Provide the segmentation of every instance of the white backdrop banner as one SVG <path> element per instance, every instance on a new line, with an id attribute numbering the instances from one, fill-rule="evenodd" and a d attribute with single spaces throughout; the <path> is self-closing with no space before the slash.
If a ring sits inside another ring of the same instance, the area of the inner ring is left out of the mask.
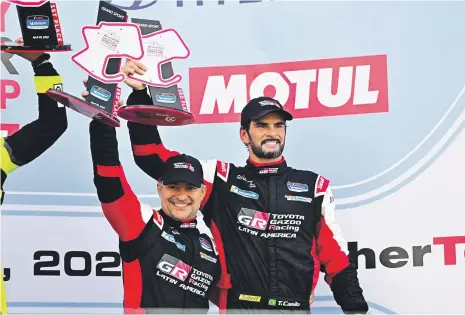
<path id="1" fill-rule="evenodd" d="M 278 98 L 296 118 L 289 125 L 285 156 L 292 167 L 312 170 L 331 179 L 338 207 L 337 215 L 350 250 L 355 255 L 361 282 L 372 313 L 425 313 L 450 314 L 465 313 L 465 132 L 465 2 L 339 2 L 234 0 L 228 1 L 108 1 L 126 11 L 130 18 L 158 19 L 165 29 L 174 28 L 189 47 L 189 58 L 172 60 L 174 72 L 183 78 L 178 84 L 196 121 L 190 126 L 159 128 L 166 147 L 191 154 L 201 159 L 217 158 L 243 165 L 247 154 L 238 138 L 239 112 L 250 98 L 263 94 Z M 6 196 L 1 215 L 1 265 L 4 269 L 11 313 L 120 312 L 122 297 L 121 267 L 116 236 L 102 215 L 93 185 L 88 133 L 89 118 L 68 109 L 69 128 L 53 147 L 35 161 L 11 174 L 5 186 Z M 6 136 L 37 117 L 37 101 L 31 66 L 18 56 L 1 53 L 1 133 Z M 95 25 L 98 1 L 57 1 L 64 42 L 73 44 L 73 52 L 53 54 L 52 62 L 63 79 L 65 92 L 80 96 L 86 72 L 70 61 L 72 55 L 85 48 L 81 27 Z M 156 183 L 138 168 L 133 160 L 125 121 L 118 130 L 120 155 L 130 184 L 143 201 L 157 208 Z M 21 35 L 15 6 L 2 1 L 0 23 L 3 42 Z M 326 283 L 320 280 L 312 313 L 341 313 Z M 120 84 L 124 100 L 130 91 Z"/>

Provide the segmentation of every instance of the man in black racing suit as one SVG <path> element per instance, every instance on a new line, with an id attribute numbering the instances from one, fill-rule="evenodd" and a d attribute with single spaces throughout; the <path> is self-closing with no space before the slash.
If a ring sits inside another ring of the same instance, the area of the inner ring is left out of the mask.
<path id="1" fill-rule="evenodd" d="M 249 158 L 243 167 L 216 160 L 203 161 L 204 182 L 208 190 L 204 199 L 202 212 L 205 222 L 210 229 L 218 247 L 221 267 L 219 308 L 224 309 L 253 309 L 310 310 L 309 297 L 317 283 L 320 270 L 325 272 L 325 280 L 329 284 L 337 303 L 345 313 L 365 313 L 369 310 L 360 287 L 355 266 L 349 259 L 347 246 L 335 217 L 335 203 L 329 180 L 311 171 L 298 170 L 288 166 L 282 154 L 286 135 L 286 121 L 293 118 L 278 101 L 267 97 L 260 97 L 251 100 L 242 111 L 240 135 L 249 152 Z M 167 158 L 179 154 L 164 147 L 156 126 L 128 122 L 135 163 L 153 179 L 161 178 Z M 135 87 L 126 104 L 153 104 L 146 87 L 141 85 Z M 140 63 L 129 61 L 126 67 L 133 67 L 135 73 L 143 73 Z"/>
<path id="2" fill-rule="evenodd" d="M 124 307 L 125 313 L 132 314 L 173 313 L 207 313 L 209 308 L 209 296 L 219 278 L 220 270 L 216 246 L 212 239 L 206 234 L 200 233 L 197 227 L 196 215 L 206 191 L 203 185 L 203 167 L 197 159 L 184 155 L 178 155 L 168 160 L 160 181 L 157 185 L 162 207 L 159 211 L 141 203 L 126 180 L 123 168 L 120 162 L 115 128 L 94 120 L 89 124 L 90 140 L 94 174 L 94 181 L 104 214 L 112 227 L 118 233 L 120 253 L 123 263 Z M 87 96 L 89 92 L 84 92 L 82 96 Z"/>

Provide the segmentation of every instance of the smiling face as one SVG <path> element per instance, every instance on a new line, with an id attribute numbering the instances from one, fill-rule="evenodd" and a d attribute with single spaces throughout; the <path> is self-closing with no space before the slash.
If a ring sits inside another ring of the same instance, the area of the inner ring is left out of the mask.
<path id="1" fill-rule="evenodd" d="M 195 218 L 200 207 L 201 202 L 205 195 L 205 187 L 203 186 L 199 188 L 189 184 L 180 182 L 180 183 L 168 185 L 163 185 L 162 183 L 158 183 L 157 188 L 159 196 L 161 201 L 162 209 L 167 215 L 176 220 L 180 221 L 189 220 Z"/>
<path id="2" fill-rule="evenodd" d="M 249 154 L 252 159 L 259 162 L 272 162 L 280 159 L 284 149 L 285 144 L 286 130 L 285 122 L 281 115 L 277 113 L 270 113 L 259 120 L 251 122 L 248 130 L 241 128 L 240 134 L 242 142 L 248 146 Z"/>

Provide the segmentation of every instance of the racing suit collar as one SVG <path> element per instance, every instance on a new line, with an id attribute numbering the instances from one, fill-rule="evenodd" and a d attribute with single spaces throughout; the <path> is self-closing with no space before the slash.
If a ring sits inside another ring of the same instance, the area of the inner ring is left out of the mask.
<path id="1" fill-rule="evenodd" d="M 274 175 L 278 175 L 282 173 L 287 167 L 287 164 L 283 155 L 282 157 L 279 161 L 268 163 L 258 163 L 253 161 L 249 158 L 246 163 L 248 168 L 253 170 L 260 175 L 265 176 Z"/>
<path id="2" fill-rule="evenodd" d="M 163 219 L 164 221 L 167 225 L 177 229 L 197 229 L 197 222 L 196 218 L 190 219 L 192 220 L 187 220 L 179 221 L 172 218 L 168 215 L 167 215 L 161 208 L 159 212 Z"/>

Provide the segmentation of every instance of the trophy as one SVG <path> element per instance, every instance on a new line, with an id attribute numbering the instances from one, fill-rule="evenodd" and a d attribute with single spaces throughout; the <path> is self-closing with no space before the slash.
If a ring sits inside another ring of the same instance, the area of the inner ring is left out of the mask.
<path id="1" fill-rule="evenodd" d="M 120 70 L 121 58 L 121 54 L 115 53 L 114 58 L 110 56 L 106 50 L 114 51 L 121 44 L 131 44 L 130 42 L 126 43 L 120 41 L 121 34 L 110 29 L 121 26 L 118 30 L 123 28 L 127 20 L 127 13 L 124 11 L 104 1 L 100 1 L 99 6 L 97 20 L 97 27 L 91 26 L 82 27 L 82 31 L 87 47 L 72 57 L 73 61 L 79 66 L 87 62 L 91 59 L 105 58 L 105 62 L 100 71 L 100 75 L 103 76 L 103 80 L 97 79 L 93 72 L 99 72 L 95 69 L 90 71 L 86 68 L 82 66 L 89 74 L 87 85 L 87 90 L 89 94 L 84 100 L 62 91 L 49 90 L 45 93 L 58 102 L 86 116 L 100 121 L 110 126 L 119 127 L 120 123 L 117 117 L 118 102 L 120 98 L 121 90 L 117 84 L 122 80 L 110 82 L 104 78 L 117 76 Z M 134 29 L 132 34 L 126 34 L 126 38 L 130 38 L 134 33 Z M 89 46 L 89 42 L 93 42 L 93 47 Z M 136 51 L 140 51 L 141 47 L 136 47 Z"/>
<path id="2" fill-rule="evenodd" d="M 24 45 L 19 45 L 15 43 L 2 43 L 1 47 L 1 51 L 14 53 L 27 52 L 66 52 L 71 51 L 71 44 L 64 44 L 63 36 L 62 32 L 56 3 L 38 0 L 34 1 L 27 1 L 9 0 L 8 2 L 16 5 Z"/>
<path id="3" fill-rule="evenodd" d="M 142 35 L 144 48 L 144 57 L 138 60 L 146 66 L 147 70 L 144 75 L 134 74 L 128 77 L 146 84 L 154 104 L 148 105 L 137 104 L 121 106 L 118 110 L 118 117 L 134 122 L 151 125 L 168 126 L 177 126 L 190 124 L 194 122 L 194 117 L 187 109 L 183 91 L 176 85 L 182 80 L 182 76 L 174 73 L 170 60 L 175 59 L 185 59 L 190 55 L 190 51 L 182 39 L 176 31 L 172 29 L 163 30 L 159 21 L 132 18 L 131 22 L 139 26 Z"/>

